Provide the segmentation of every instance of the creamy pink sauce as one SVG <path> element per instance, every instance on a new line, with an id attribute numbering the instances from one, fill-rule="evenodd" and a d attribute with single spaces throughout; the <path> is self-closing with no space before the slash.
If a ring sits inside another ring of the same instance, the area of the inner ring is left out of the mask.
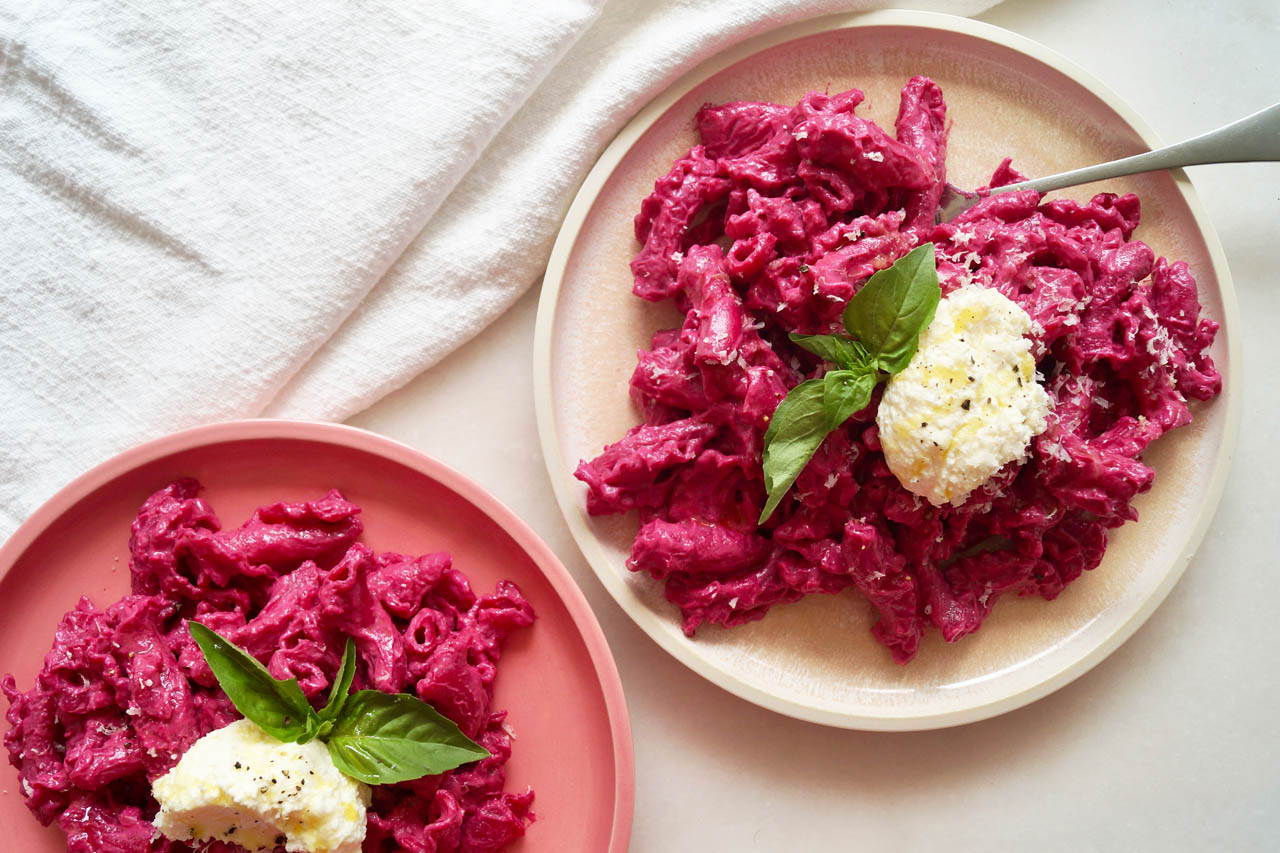
<path id="1" fill-rule="evenodd" d="M 745 102 L 703 107 L 696 118 L 701 141 L 660 178 L 634 221 L 641 249 L 632 263 L 635 295 L 651 301 L 671 300 L 686 316 L 680 328 L 657 331 L 631 377 L 631 393 L 644 421 L 578 469 L 592 515 L 636 510 L 640 524 L 628 565 L 662 582 L 689 635 L 704 623 L 732 626 L 762 618 L 772 606 L 813 594 L 856 588 L 879 612 L 873 633 L 901 664 L 910 661 L 929 625 L 953 641 L 977 629 L 1004 593 L 1052 598 L 1104 556 L 1108 529 L 1137 518 L 1131 499 L 1151 487 L 1154 473 L 1140 458 L 1150 441 L 1192 419 L 1191 400 L 1208 401 L 1222 389 L 1208 352 L 1218 324 L 1201 317 L 1195 282 L 1185 262 L 1169 262 L 1132 236 L 1139 223 L 1139 198 L 1102 193 L 1087 201 L 1041 201 L 1033 191 L 992 195 L 949 224 L 933 223 L 945 180 L 946 116 L 941 89 L 928 78 L 915 77 L 903 88 L 894 136 L 854 113 L 863 93 L 808 94 L 795 106 Z M 935 508 L 906 490 L 885 465 L 874 422 L 879 397 L 828 438 L 765 526 L 755 524 L 765 498 L 760 455 L 768 419 L 789 389 L 826 371 L 819 359 L 789 341 L 787 333 L 837 333 L 847 301 L 871 274 L 930 240 L 936 247 L 943 295 L 969 282 L 996 289 L 1023 308 L 1033 320 L 1032 351 L 1055 407 L 1047 430 L 1033 440 L 1026 463 L 1011 463 L 958 507 Z M 1007 159 L 995 170 L 991 187 L 1022 180 Z"/>
<path id="2" fill-rule="evenodd" d="M 224 530 L 193 479 L 180 479 L 148 498 L 132 525 L 130 570 L 133 593 L 103 611 L 84 598 L 63 617 L 34 686 L 23 693 L 9 674 L 0 683 L 10 704 L 4 741 L 28 806 L 43 825 L 58 821 L 72 853 L 185 853 L 197 847 L 158 836 L 150 820 L 158 810 L 149 783 L 169 770 L 196 739 L 239 718 L 186 629 L 187 619 L 196 619 L 256 656 L 277 679 L 297 678 L 307 696 L 321 706 L 349 635 L 355 642 L 359 658 L 353 688 L 413 693 L 436 708 L 491 753 L 490 757 L 443 774 L 394 785 L 375 786 L 363 851 L 480 852 L 498 850 L 525 833 L 534 792 L 505 793 L 505 764 L 511 754 L 511 738 L 502 725 L 507 712 L 492 708 L 493 682 L 507 633 L 531 625 L 534 612 L 514 583 L 502 580 L 492 594 L 477 596 L 445 552 L 418 556 L 375 552 L 357 540 L 363 529 L 356 506 L 334 491 L 317 501 L 263 505 L 239 528 Z M 216 841 L 197 848 L 211 853 L 241 851 L 235 844 Z"/>

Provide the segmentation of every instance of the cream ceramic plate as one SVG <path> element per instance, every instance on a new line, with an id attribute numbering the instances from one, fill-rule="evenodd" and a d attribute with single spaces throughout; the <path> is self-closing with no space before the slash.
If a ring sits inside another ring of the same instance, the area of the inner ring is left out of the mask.
<path id="1" fill-rule="evenodd" d="M 639 421 L 626 386 L 639 348 L 646 347 L 651 331 L 680 324 L 671 306 L 647 304 L 631 294 L 632 218 L 657 177 L 696 141 L 692 117 L 700 104 L 749 99 L 793 103 L 809 89 L 839 91 L 856 86 L 868 94 L 860 113 L 892 128 L 900 89 L 914 73 L 931 76 L 944 90 L 952 125 L 948 150 L 948 178 L 964 187 L 981 185 L 1006 153 L 1032 177 L 1112 159 L 1159 144 L 1148 126 L 1101 84 L 1057 54 L 1020 36 L 974 21 L 927 13 L 889 12 L 813 20 L 741 44 L 698 68 L 642 111 L 609 146 L 586 180 L 567 216 L 549 263 L 539 309 L 535 356 L 536 396 L 541 441 L 558 501 L 586 558 L 618 602 L 653 639 L 693 670 L 747 700 L 798 718 L 851 728 L 900 730 L 939 727 L 981 719 L 1021 706 L 1058 688 L 1093 666 L 1135 631 L 1175 584 L 1207 528 L 1223 489 L 1239 421 L 1237 307 L 1220 245 L 1188 181 L 1181 173 L 1159 173 L 1110 182 L 1105 189 L 1140 194 L 1144 220 L 1137 234 L 1161 255 L 1190 261 L 1207 315 L 1223 324 L 1212 353 L 1224 376 L 1224 395 L 1197 410 L 1195 423 L 1161 438 L 1145 457 L 1158 470 L 1154 489 L 1136 501 L 1142 520 L 1113 532 L 1102 566 L 1075 582 L 1055 601 L 1003 599 L 980 631 L 950 646 L 931 630 L 913 663 L 901 668 L 869 635 L 874 613 L 857 592 L 813 597 L 774 609 L 761 621 L 729 630 L 704 626 L 692 640 L 680 633 L 677 610 L 663 599 L 660 584 L 629 572 L 624 565 L 637 524 L 633 515 L 590 518 L 572 469 Z M 1087 199 L 1099 186 L 1064 191 Z"/>

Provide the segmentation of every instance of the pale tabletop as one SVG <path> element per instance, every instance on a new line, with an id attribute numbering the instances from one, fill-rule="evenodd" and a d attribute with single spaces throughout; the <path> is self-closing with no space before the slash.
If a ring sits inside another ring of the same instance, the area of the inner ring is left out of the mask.
<path id="1" fill-rule="evenodd" d="M 1074 683 L 1026 708 L 974 725 L 924 733 L 882 734 L 837 730 L 789 719 L 740 700 L 684 668 L 635 627 L 605 591 L 578 551 L 554 501 L 538 444 L 533 409 L 531 359 L 537 288 L 461 350 L 350 422 L 413 445 L 466 473 L 498 496 L 541 535 L 577 579 L 608 637 L 626 690 L 635 741 L 637 794 L 632 850 L 648 853 L 683 851 L 949 850 L 1273 850 L 1280 835 L 1280 735 L 1273 720 L 1279 706 L 1280 576 L 1274 554 L 1280 543 L 1280 517 L 1271 493 L 1280 471 L 1279 291 L 1273 261 L 1280 236 L 1280 164 L 1200 167 L 1188 170 L 1224 245 L 1241 307 L 1244 374 L 1243 419 L 1236 461 L 1212 528 L 1184 577 L 1147 624 L 1107 660 Z M 1013 0 L 980 17 L 1054 47 L 1120 93 L 1168 143 L 1202 132 L 1280 100 L 1280 76 L 1273 55 L 1280 38 L 1280 8 L 1271 0 L 1214 5 L 1099 0 L 1053 3 Z"/>

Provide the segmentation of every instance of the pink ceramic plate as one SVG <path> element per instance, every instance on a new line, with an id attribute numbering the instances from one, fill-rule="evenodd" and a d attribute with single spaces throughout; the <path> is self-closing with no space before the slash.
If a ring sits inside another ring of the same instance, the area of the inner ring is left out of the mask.
<path id="1" fill-rule="evenodd" d="M 537 820 L 512 851 L 626 851 L 633 816 L 634 770 L 629 723 L 621 684 L 604 636 L 572 577 L 529 527 L 477 484 L 420 452 L 365 431 L 329 424 L 260 420 L 219 424 L 178 433 L 128 451 L 80 477 L 38 510 L 0 550 L 0 672 L 13 672 L 20 686 L 29 687 L 52 640 L 56 621 L 84 594 L 103 607 L 128 593 L 128 528 L 142 500 L 177 476 L 195 476 L 223 522 L 236 524 L 264 502 L 313 498 L 334 486 L 363 508 L 364 541 L 378 549 L 417 553 L 447 550 L 479 591 L 490 591 L 500 578 L 513 579 L 538 612 L 533 629 L 514 634 L 504 654 L 495 696 L 496 706 L 507 708 L 516 740 L 508 770 L 509 790 L 535 787 Z M 6 829 L 5 849 L 49 853 L 66 849 L 60 830 L 42 828 L 23 805 L 14 771 L 6 766 L 0 786 L 0 825 Z"/>
<path id="2" fill-rule="evenodd" d="M 690 668 L 748 700 L 796 717 L 859 729 L 920 729 L 968 722 L 1015 708 L 1060 687 L 1095 664 L 1137 629 L 1175 583 L 1204 534 L 1221 495 L 1236 436 L 1240 410 L 1237 308 L 1220 246 L 1189 183 L 1181 172 L 1142 175 L 1061 193 L 1084 199 L 1101 189 L 1139 194 L 1144 214 L 1137 236 L 1162 255 L 1190 262 L 1207 315 L 1222 324 L 1212 354 L 1225 377 L 1222 397 L 1195 409 L 1195 422 L 1156 441 L 1145 458 L 1157 471 L 1155 487 L 1135 502 L 1142 520 L 1113 532 L 1103 565 L 1074 583 L 1055 601 L 1003 599 L 979 632 L 951 646 L 930 631 L 913 664 L 898 667 L 868 633 L 875 616 L 867 602 L 852 591 L 775 608 L 760 622 L 727 630 L 706 625 L 690 640 L 657 583 L 625 569 L 636 526 L 634 515 L 591 518 L 584 511 L 584 488 L 571 475 L 579 459 L 593 457 L 640 420 L 626 390 L 638 349 L 647 347 L 652 331 L 680 324 L 671 306 L 648 304 L 632 295 L 628 262 L 637 250 L 631 220 L 655 182 L 696 140 L 693 117 L 700 105 L 744 99 L 794 104 L 806 91 L 862 88 L 868 99 L 858 112 L 891 129 L 903 84 L 914 74 L 926 74 L 942 85 L 951 123 L 947 162 L 949 179 L 966 188 L 983 184 L 1004 155 L 1033 177 L 1119 158 L 1160 144 L 1148 126 L 1109 90 L 1071 62 L 1032 41 L 986 24 L 944 15 L 899 11 L 815 19 L 750 40 L 708 61 L 647 106 L 603 153 L 567 215 L 544 278 L 535 348 L 535 397 L 545 459 L 568 526 L 603 583 L 642 629 Z"/>

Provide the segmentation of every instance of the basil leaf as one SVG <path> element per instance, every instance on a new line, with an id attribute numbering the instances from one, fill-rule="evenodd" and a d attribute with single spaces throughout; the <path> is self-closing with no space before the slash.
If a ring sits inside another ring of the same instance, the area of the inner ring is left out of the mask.
<path id="1" fill-rule="evenodd" d="M 195 621 L 188 621 L 188 631 L 202 652 L 219 684 L 239 712 L 277 739 L 286 742 L 305 742 L 315 736 L 319 728 L 319 720 L 302 691 L 296 678 L 283 681 L 274 678 L 259 661 L 207 627 Z"/>
<path id="2" fill-rule="evenodd" d="M 764 437 L 763 470 L 768 497 L 758 522 L 763 524 L 772 514 L 781 499 L 794 482 L 828 433 L 825 403 L 824 379 L 812 379 L 801 383 L 791 390 L 778 406 L 773 415 Z"/>
<path id="3" fill-rule="evenodd" d="M 445 772 L 466 763 L 486 758 L 490 753 L 463 734 L 453 722 L 416 697 L 404 693 L 390 694 L 374 690 L 362 690 L 349 697 L 328 738 L 328 751 L 336 767 L 347 775 L 370 784 L 390 784 Z"/>
<path id="4" fill-rule="evenodd" d="M 335 720 L 339 715 L 347 699 L 355 670 L 356 656 L 355 643 L 349 636 L 346 642 L 343 658 L 338 671 L 332 684 L 327 703 L 318 715 L 321 721 L 328 721 Z"/>
<path id="5" fill-rule="evenodd" d="M 867 406 L 870 401 L 877 377 L 873 371 L 865 368 L 861 370 L 845 370 L 829 371 L 824 378 L 824 410 L 826 414 L 826 428 L 828 432 L 835 430 L 847 420 L 851 415 Z"/>
<path id="6" fill-rule="evenodd" d="M 843 369 L 848 370 L 867 364 L 869 357 L 866 348 L 856 341 L 843 336 L 831 335 L 805 335 L 793 333 L 788 336 L 794 343 Z"/>
<path id="7" fill-rule="evenodd" d="M 916 352 L 920 334 L 932 320 L 941 296 L 937 278 L 934 244 L 926 243 L 916 248 L 886 269 L 876 272 L 850 300 L 844 314 L 844 323 L 849 332 L 864 345 L 880 369 L 892 375 L 904 369 Z"/>

